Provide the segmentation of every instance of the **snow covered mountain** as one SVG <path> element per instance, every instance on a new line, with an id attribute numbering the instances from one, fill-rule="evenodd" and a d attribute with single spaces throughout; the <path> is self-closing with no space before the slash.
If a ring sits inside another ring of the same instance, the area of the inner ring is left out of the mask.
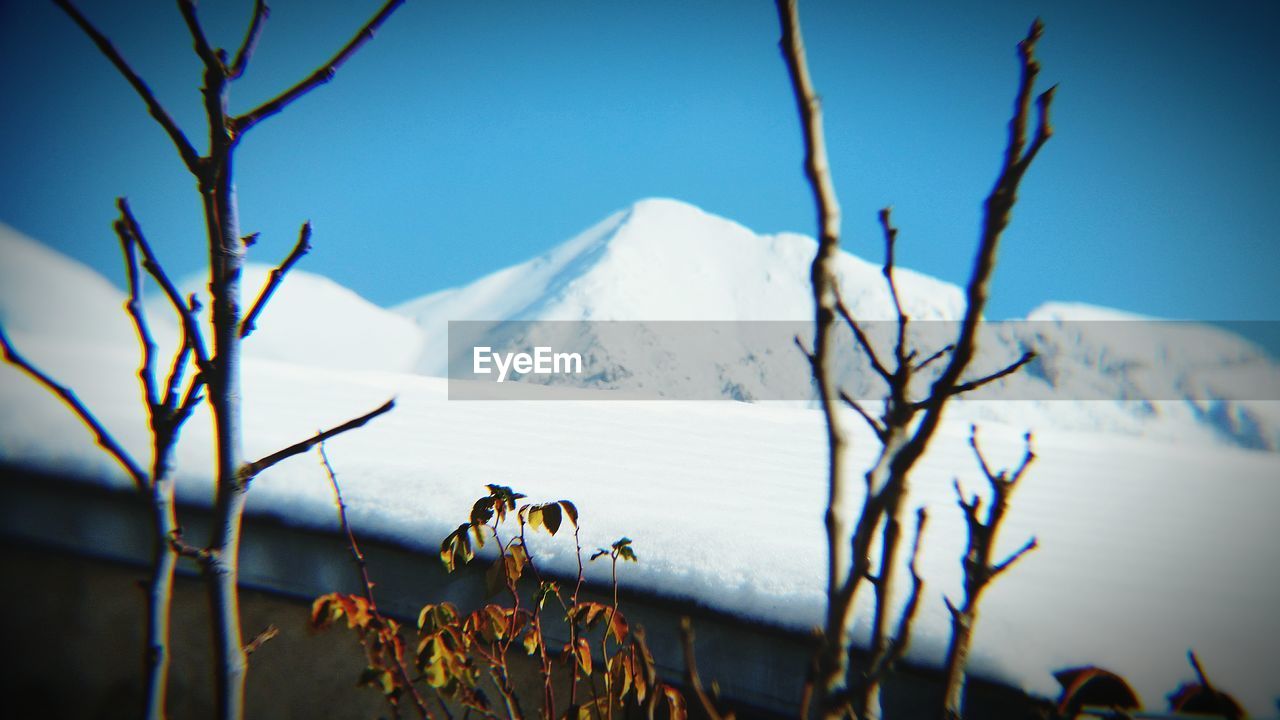
<path id="1" fill-rule="evenodd" d="M 400 372 L 411 370 L 423 352 L 424 338 L 414 322 L 377 306 L 328 278 L 295 269 L 285 276 L 244 350 L 252 358 L 337 369 Z M 90 268 L 56 252 L 0 223 L 0 322 L 9 334 L 38 337 L 41 343 L 100 342 L 130 348 L 137 334 L 124 311 L 125 293 Z M 152 288 L 145 296 L 145 307 L 152 333 L 163 347 L 173 344 L 179 335 L 176 320 L 165 298 Z M 264 284 L 272 267 L 250 263 L 242 272 L 243 306 L 247 308 Z M 208 279 L 198 272 L 176 283 L 184 296 L 190 293 L 204 296 Z"/>
<path id="2" fill-rule="evenodd" d="M 244 349 L 248 357 L 338 369 L 411 372 L 443 378 L 449 370 L 448 322 L 452 320 L 604 321 L 792 321 L 768 340 L 733 335 L 715 338 L 715 361 L 692 355 L 668 335 L 650 333 L 623 342 L 598 335 L 600 326 L 583 324 L 573 341 L 605 366 L 577 384 L 592 389 L 640 390 L 675 398 L 776 399 L 780 383 L 800 390 L 786 397 L 808 397 L 808 371 L 789 339 L 810 332 L 811 300 L 807 274 L 816 243 L 797 234 L 759 235 L 736 223 L 674 200 L 648 199 L 615 214 L 541 256 L 457 288 L 436 292 L 386 311 L 328 279 L 295 269 L 286 278 Z M 1052 302 L 1034 311 L 1026 321 L 993 325 L 983 335 L 974 375 L 998 369 L 1031 349 L 1039 355 L 1024 371 L 997 384 L 999 400 L 976 399 L 951 405 L 952 420 L 994 422 L 1025 429 L 1118 433 L 1171 441 L 1280 450 L 1280 366 L 1247 341 L 1212 326 L 1157 322 L 1115 310 Z M 11 333 L 37 333 L 50 343 L 66 338 L 132 340 L 133 331 L 120 308 L 124 295 L 96 273 L 8 229 L 0 233 L 0 318 Z M 906 313 L 926 335 L 922 353 L 942 345 L 951 324 L 963 311 L 963 293 L 958 287 L 904 268 L 895 275 Z M 879 266 L 845 253 L 838 264 L 843 297 L 855 316 L 887 334 L 893 327 L 893 304 Z M 846 389 L 870 401 L 881 396 L 880 383 L 848 340 L 840 361 Z M 163 299 L 152 293 L 148 303 L 154 331 L 162 340 L 177 333 Z M 252 265 L 245 270 L 245 293 L 257 293 L 269 268 Z M 185 291 L 202 291 L 204 280 L 196 275 L 179 283 Z M 40 288 L 63 288 L 49 300 Z M 528 338 L 511 336 L 497 341 L 518 344 Z"/>
<path id="3" fill-rule="evenodd" d="M 680 320 L 795 321 L 803 333 L 813 310 L 807 275 L 816 242 L 798 234 L 763 235 L 679 201 L 649 198 L 615 214 L 544 255 L 462 286 L 400 304 L 395 310 L 415 320 L 426 336 L 425 351 L 416 366 L 420 374 L 448 375 L 448 321 Z M 986 333 L 974 375 L 996 370 L 1032 349 L 1040 356 L 1024 372 L 1001 383 L 1002 396 L 1019 402 L 970 401 L 953 406 L 952 416 L 1036 428 L 1115 432 L 1181 441 L 1216 442 L 1276 450 L 1280 442 L 1280 368 L 1260 350 L 1241 338 L 1205 325 L 1161 323 L 1118 311 L 1054 302 L 1035 310 L 1026 321 L 993 328 Z M 607 368 L 591 375 L 585 387 L 629 390 L 646 389 L 676 397 L 703 397 L 688 386 L 708 387 L 731 399 L 769 398 L 761 389 L 773 376 L 808 377 L 803 361 L 785 333 L 768 363 L 759 362 L 760 349 L 731 337 L 723 362 L 672 369 L 680 354 L 670 338 L 641 338 L 623 349 L 603 338 L 574 338 L 575 347 L 606 358 Z M 894 274 L 907 315 L 941 344 L 950 325 L 923 321 L 956 320 L 963 312 L 963 293 L 959 287 L 901 268 Z M 862 321 L 892 320 L 894 307 L 879 266 L 846 253 L 839 259 L 842 294 L 853 314 Z M 858 397 L 879 398 L 878 381 L 849 344 L 842 362 L 847 387 Z"/>

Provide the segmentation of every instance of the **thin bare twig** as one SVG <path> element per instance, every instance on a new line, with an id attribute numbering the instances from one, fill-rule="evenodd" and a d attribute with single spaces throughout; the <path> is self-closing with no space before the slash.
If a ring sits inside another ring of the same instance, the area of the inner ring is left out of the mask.
<path id="1" fill-rule="evenodd" d="M 1026 351 L 1019 359 L 1002 369 L 983 377 L 955 385 L 950 392 L 953 396 L 969 392 L 997 380 L 1015 373 L 1022 367 L 1037 357 L 1035 351 Z"/>
<path id="2" fill-rule="evenodd" d="M 859 402 L 851 397 L 846 391 L 842 390 L 839 393 L 841 401 L 853 409 L 870 426 L 877 438 L 883 440 L 886 432 L 883 426 L 863 408 Z"/>
<path id="3" fill-rule="evenodd" d="M 893 383 L 894 375 L 887 368 L 879 358 L 869 338 L 843 302 L 838 289 L 836 293 L 837 297 L 836 306 L 837 312 L 851 330 L 858 344 L 867 355 L 873 369 L 879 375 L 888 383 Z"/>
<path id="4" fill-rule="evenodd" d="M 885 207 L 879 211 L 878 216 L 885 242 L 885 260 L 882 266 L 882 274 L 886 281 L 894 307 L 897 324 L 897 336 L 895 346 L 895 359 L 900 372 L 908 366 L 906 349 L 906 336 L 909 319 L 903 309 L 894 276 L 896 242 L 898 230 L 891 222 L 892 207 Z"/>
<path id="5" fill-rule="evenodd" d="M 913 374 L 925 369 L 934 362 L 944 357 L 954 349 L 954 344 L 948 344 L 923 360 L 914 366 L 912 370 Z"/>
<path id="6" fill-rule="evenodd" d="M 983 518 L 981 496 L 975 493 L 967 500 L 958 478 L 953 482 L 958 504 L 963 513 L 968 533 L 966 553 L 962 559 L 964 600 L 959 607 L 944 595 L 944 601 L 951 616 L 952 631 L 945 662 L 942 718 L 957 720 L 960 716 L 963 697 L 965 667 L 977 618 L 979 601 L 986 588 L 992 581 L 1038 545 L 1035 537 L 1030 538 L 1024 545 L 1001 562 L 993 564 L 992 557 L 1000 527 L 1012 493 L 1035 456 L 1030 433 L 1024 436 L 1025 453 L 1016 470 L 993 471 L 978 443 L 976 426 L 971 426 L 969 442 L 977 462 L 991 489 L 991 497 Z"/>
<path id="7" fill-rule="evenodd" d="M 149 485 L 148 476 L 83 403 L 71 389 L 59 383 L 21 356 L 12 345 L 4 330 L 0 326 L 0 348 L 6 361 L 17 367 L 52 392 L 60 397 L 64 402 L 94 434 L 96 442 L 125 469 L 139 490 L 145 491 Z"/>
<path id="8" fill-rule="evenodd" d="M 917 610 L 924 583 L 917 566 L 921 538 L 927 523 L 927 510 L 922 506 L 917 509 L 913 540 L 908 562 L 908 570 L 912 583 L 907 600 L 904 606 L 888 650 L 877 658 L 877 664 L 871 671 L 872 677 L 882 677 L 906 654 L 911 638 L 911 630 Z"/>
<path id="9" fill-rule="evenodd" d="M 118 234 L 127 235 L 142 253 L 142 265 L 160 286 L 178 315 L 188 342 L 189 342 L 201 373 L 209 373 L 211 369 L 209 355 L 205 347 L 202 335 L 195 321 L 194 308 L 186 303 L 175 285 L 164 270 L 143 233 L 125 198 L 121 197 L 116 201 L 121 217 L 115 227 Z"/>
<path id="10" fill-rule="evenodd" d="M 291 251 L 278 267 L 272 270 L 261 292 L 241 324 L 240 333 L 241 338 L 247 337 L 255 330 L 257 318 L 278 287 L 289 270 L 305 255 L 310 251 L 311 246 L 309 242 L 312 231 L 311 223 L 307 221 L 302 225 L 297 242 Z"/>
<path id="11" fill-rule="evenodd" d="M 124 307 L 132 320 L 137 333 L 142 352 L 142 363 L 138 373 L 149 415 L 154 426 L 161 406 L 156 382 L 154 357 L 157 350 L 157 345 L 148 327 L 142 301 L 141 270 L 136 247 L 130 236 L 125 233 L 118 233 L 125 260 L 129 290 L 129 296 Z"/>
<path id="12" fill-rule="evenodd" d="M 685 663 L 686 681 L 693 690 L 709 720 L 732 720 L 734 713 L 721 713 L 716 707 L 713 700 L 703 687 L 696 661 L 695 646 L 695 637 L 691 619 L 686 616 L 681 618 L 680 629 Z"/>
<path id="13" fill-rule="evenodd" d="M 284 460 L 307 451 L 326 440 L 345 432 L 361 427 L 374 418 L 393 409 L 395 402 L 393 398 L 374 410 L 330 429 L 322 431 L 308 439 L 301 441 L 244 466 L 240 474 L 240 481 L 246 484 L 263 471 Z"/>
<path id="14" fill-rule="evenodd" d="M 147 84 L 133 70 L 109 40 L 68 0 L 53 0 L 82 30 L 125 78 L 145 103 L 151 115 L 167 133 L 177 149 L 185 165 L 194 173 L 198 170 L 200 163 L 200 155 L 174 120 L 159 102 Z"/>
<path id="15" fill-rule="evenodd" d="M 255 0 L 252 19 L 245 37 L 228 70 L 228 79 L 233 80 L 237 79 L 243 75 L 254 52 L 270 13 L 270 9 L 264 0 Z"/>
<path id="16" fill-rule="evenodd" d="M 221 51 L 215 51 L 208 41 L 199 23 L 197 15 L 196 4 L 194 0 L 178 0 L 178 6 L 194 42 L 196 53 L 207 66 L 219 68 L 225 73 L 225 53 Z"/>
<path id="17" fill-rule="evenodd" d="M 1033 536 L 1020 548 L 1003 561 L 995 565 L 991 569 L 991 574 L 993 578 L 1001 574 L 1027 553 L 1037 548 L 1038 544 L 1037 538 Z"/>
<path id="18" fill-rule="evenodd" d="M 186 542 L 182 530 L 178 528 L 170 532 L 168 539 L 170 546 L 181 556 L 194 560 L 203 567 L 207 568 L 213 560 L 213 552 L 207 548 L 196 546 Z"/>
<path id="19" fill-rule="evenodd" d="M 293 102 L 334 77 L 337 71 L 361 46 L 374 37 L 376 31 L 405 0 L 388 0 L 371 20 L 367 22 L 345 46 L 327 62 L 309 76 L 277 96 L 254 109 L 232 120 L 233 134 L 241 136 L 259 122 L 278 113 Z"/>
<path id="20" fill-rule="evenodd" d="M 370 612 L 386 628 L 385 620 L 378 609 L 374 595 L 374 584 L 369 573 L 367 561 L 359 546 L 348 519 L 346 505 L 334 470 L 327 455 L 324 443 L 320 442 L 317 446 L 322 465 L 330 482 L 338 509 L 341 528 L 347 540 L 349 550 L 360 574 L 362 590 Z M 427 707 L 426 702 L 414 685 L 410 673 L 393 646 L 391 653 L 400 681 L 410 693 L 420 717 L 430 720 L 433 716 Z"/>
<path id="21" fill-rule="evenodd" d="M 180 318 L 182 333 L 181 343 L 174 357 L 166 384 L 164 406 L 176 415 L 186 409 L 187 401 L 193 397 L 199 398 L 197 391 L 204 383 L 203 377 L 198 375 L 191 380 L 183 398 L 179 398 L 179 386 L 184 378 L 187 364 L 194 351 L 189 329 L 194 324 L 194 319 L 201 307 L 195 293 L 188 296 L 188 311 L 193 319 L 193 323 L 189 324 Z"/>
<path id="22" fill-rule="evenodd" d="M 251 655 L 264 644 L 278 635 L 280 631 L 278 627 L 273 624 L 269 624 L 266 628 L 257 634 L 250 642 L 245 645 L 244 650 L 245 655 Z"/>

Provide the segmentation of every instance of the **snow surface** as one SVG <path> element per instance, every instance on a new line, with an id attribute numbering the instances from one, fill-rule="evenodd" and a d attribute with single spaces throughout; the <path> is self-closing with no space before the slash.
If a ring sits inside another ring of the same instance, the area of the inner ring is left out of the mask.
<path id="1" fill-rule="evenodd" d="M 622 583 L 799 630 L 818 624 L 823 604 L 825 446 L 820 415 L 810 409 L 769 404 L 654 402 L 448 402 L 446 381 L 410 373 L 326 367 L 292 355 L 287 363 L 256 355 L 274 306 L 248 344 L 244 381 L 247 456 L 256 457 L 398 397 L 395 411 L 329 444 L 358 531 L 431 551 L 464 517 L 486 482 L 506 483 L 538 500 L 573 499 L 581 509 L 586 547 L 604 546 L 624 533 L 635 540 L 641 563 L 624 569 Z M 1094 409 L 1084 408 L 1076 430 L 1026 423 L 1032 403 L 975 404 L 965 413 L 991 412 L 981 433 L 993 462 L 1012 465 L 1021 455 L 1021 432 L 1034 428 L 1038 458 L 1015 497 L 1000 541 L 1010 551 L 1034 533 L 1042 546 L 991 587 L 984 600 L 974 646 L 974 671 L 1044 695 L 1057 694 L 1052 670 L 1091 662 L 1121 673 L 1153 705 L 1190 675 L 1184 652 L 1193 646 L 1217 679 L 1254 713 L 1270 713 L 1280 686 L 1272 671 L 1280 657 L 1280 550 L 1274 516 L 1280 504 L 1280 455 L 1214 444 L 1171 442 L 1104 431 Z M 693 283 L 706 307 L 641 291 L 623 272 L 651 261 L 633 224 L 652 211 L 670 225 L 690 222 L 688 206 L 662 201 L 639 204 L 535 261 L 414 303 L 424 318 L 487 313 L 505 302 L 507 314 L 607 316 L 633 302 L 651 317 L 733 318 L 784 312 L 812 242 L 793 235 L 761 240 L 728 222 L 700 213 L 696 220 L 743 241 L 716 248 L 759 263 L 757 279 L 776 286 L 753 295 L 716 276 L 712 265 L 664 268 L 673 294 Z M 133 454 L 144 459 L 149 446 L 135 372 L 139 360 L 118 290 L 88 270 L 11 232 L 0 232 L 0 317 L 23 353 L 75 389 Z M 968 489 L 986 491 L 966 443 L 968 414 L 950 416 L 914 476 L 912 500 L 932 513 L 920 565 L 928 584 L 910 654 L 921 663 L 939 660 L 949 631 L 940 593 L 958 594 L 963 527 L 950 484 L 958 476 Z M 65 472 L 128 489 L 127 478 L 58 401 L 7 365 L 0 365 L 0 460 Z M 255 481 L 248 508 L 301 526 L 335 528 L 334 507 L 317 460 L 308 454 L 277 465 Z M 203 408 L 188 424 L 178 454 L 180 498 L 208 504 L 211 431 Z M 844 419 L 855 435 L 849 464 L 855 478 L 871 461 L 875 445 L 854 417 Z M 920 302 L 942 315 L 955 288 L 918 278 Z M 556 539 L 537 548 L 549 566 L 567 573 L 574 569 L 571 545 Z M 702 235 L 671 230 L 661 253 L 689 252 Z M 348 297 L 334 292 L 329 318 L 340 330 Z M 66 288 L 65 302 L 38 302 L 50 287 Z M 870 609 L 859 606 L 857 632 L 866 633 Z M 429 324 L 422 325 L 427 348 L 440 343 Z M 772 259 L 794 256 L 795 265 L 767 268 Z M 174 336 L 156 311 L 157 335 Z M 301 295 L 323 284 L 303 282 L 291 289 Z M 879 271 L 866 265 L 868 294 Z M 1090 403 L 1053 404 L 1052 413 Z M 1015 404 L 1014 422 L 1000 419 Z M 863 270 L 850 258 L 848 273 Z"/>
<path id="2" fill-rule="evenodd" d="M 395 310 L 415 320 L 426 336 L 426 348 L 417 365 L 417 372 L 442 378 L 448 371 L 447 322 L 453 320 L 663 320 L 800 321 L 803 328 L 813 313 L 808 271 L 817 244 L 798 234 L 758 235 L 740 225 L 676 200 L 648 199 L 614 215 L 541 256 L 465 285 L 401 304 Z M 995 371 L 1032 349 L 1040 356 L 1026 371 L 998 383 L 1004 395 L 1022 401 L 953 403 L 951 413 L 957 421 L 996 421 L 1029 427 L 1123 434 L 1198 444 L 1226 444 L 1280 450 L 1280 367 L 1258 348 L 1236 336 L 1208 326 L 1159 324 L 1151 318 L 1078 304 L 1048 303 L 1031 313 L 1026 322 L 998 327 L 985 336 L 973 375 Z M 662 339 L 638 338 L 626 348 L 605 337 L 574 341 L 573 349 L 609 359 L 613 367 L 590 378 L 588 387 L 628 390 L 668 389 L 674 397 L 705 397 L 705 388 L 723 389 L 724 398 L 778 397 L 763 389 L 807 372 L 798 353 L 760 363 L 758 346 L 738 338 L 716 339 L 738 352 L 712 367 L 671 366 L 689 349 L 670 347 L 675 333 Z M 959 319 L 964 306 L 961 288 L 900 267 L 894 273 L 906 312 L 923 332 L 948 330 L 928 321 Z M 879 266 L 842 252 L 838 263 L 842 297 L 861 321 L 893 320 L 893 303 Z M 855 357 L 851 338 L 839 363 L 853 397 L 880 398 L 883 389 L 865 361 Z M 940 339 L 924 348 L 926 354 L 946 342 Z M 1061 398 L 1086 399 L 1091 402 L 1061 402 Z M 872 329 L 890 331 L 889 322 Z"/>

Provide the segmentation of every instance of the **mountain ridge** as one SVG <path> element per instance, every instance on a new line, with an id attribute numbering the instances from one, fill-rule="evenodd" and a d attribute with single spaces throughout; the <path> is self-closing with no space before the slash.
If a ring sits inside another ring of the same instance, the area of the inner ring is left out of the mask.
<path id="1" fill-rule="evenodd" d="M 276 294 L 245 347 L 246 357 L 345 369 L 448 375 L 448 320 L 793 320 L 805 325 L 813 315 L 808 273 L 816 242 L 796 233 L 761 234 L 678 200 L 656 198 L 637 201 L 538 256 L 457 287 L 430 293 L 387 309 L 322 276 L 294 268 Z M 1249 386 L 1280 388 L 1280 368 L 1254 345 L 1223 330 L 1190 325 L 1177 343 L 1128 337 L 1150 317 L 1078 303 L 1049 302 L 1036 307 L 1026 324 L 1002 332 L 986 349 L 991 363 L 1006 362 L 1031 349 L 1041 356 L 1008 383 L 1025 402 L 967 402 L 954 406 L 955 419 L 1090 432 L 1108 432 L 1277 450 L 1280 442 L 1280 393 L 1248 400 Z M 6 259 L 0 291 L 0 318 L 11 332 L 134 342 L 134 333 L 120 307 L 125 295 L 92 270 L 6 228 L 0 227 L 0 248 Z M 844 299 L 857 318 L 869 321 L 893 319 L 893 305 L 880 266 L 842 251 L 837 268 Z M 963 292 L 956 286 L 908 269 L 896 268 L 895 277 L 906 312 L 915 321 L 958 319 L 963 309 Z M 651 389 L 676 383 L 669 371 L 673 348 L 647 347 L 643 356 L 613 358 L 621 371 L 601 376 L 594 389 L 628 389 L 627 376 Z M 708 376 L 728 399 L 753 400 L 766 379 L 748 348 Z M 147 306 L 157 338 L 176 338 L 171 313 L 153 293 Z M 849 362 L 848 379 L 858 397 L 875 397 L 875 378 Z M 251 264 L 245 275 L 245 294 L 256 293 L 270 268 Z M 179 283 L 186 291 L 203 291 L 203 279 L 193 275 Z M 1055 397 L 1110 398 L 1108 402 L 1061 403 Z M 44 302 L 47 287 L 66 288 L 55 303 Z"/>

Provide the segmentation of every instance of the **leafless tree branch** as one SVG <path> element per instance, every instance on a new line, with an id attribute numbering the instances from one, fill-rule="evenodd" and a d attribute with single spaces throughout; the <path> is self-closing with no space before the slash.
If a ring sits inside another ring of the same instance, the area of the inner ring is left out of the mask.
<path id="1" fill-rule="evenodd" d="M 1038 538 L 1032 537 L 1018 550 L 1013 553 L 1003 561 L 993 566 L 991 570 L 991 574 L 993 578 L 1001 574 L 1027 553 L 1038 547 Z"/>
<path id="2" fill-rule="evenodd" d="M 907 367 L 906 336 L 909 318 L 904 312 L 894 276 L 896 240 L 899 230 L 893 226 L 891 218 L 892 207 L 885 207 L 879 211 L 878 217 L 885 243 L 885 260 L 882 266 L 882 273 L 886 281 L 894 307 L 897 324 L 897 336 L 895 346 L 895 359 L 899 368 Z"/>
<path id="3" fill-rule="evenodd" d="M 853 566 L 858 554 L 849 552 L 850 523 L 846 497 L 848 491 L 843 462 L 847 442 L 837 414 L 838 388 L 833 374 L 831 336 L 837 310 L 838 270 L 841 212 L 830 171 L 823 126 L 822 107 L 811 78 L 795 0 L 775 0 L 782 32 L 780 44 L 801 123 L 805 150 L 804 172 L 812 193 L 817 216 L 818 248 L 811 266 L 811 283 L 815 305 L 815 331 L 812 370 L 818 389 L 827 429 L 828 451 L 828 491 L 825 516 L 828 557 L 826 594 L 828 601 L 823 633 L 824 641 L 819 652 L 815 688 L 819 712 L 825 720 L 836 720 L 848 706 L 842 697 L 848 661 L 845 649 L 848 638 L 847 626 L 854 596 L 850 576 L 863 572 Z"/>
<path id="4" fill-rule="evenodd" d="M 255 50 L 266 22 L 270 15 L 270 8 L 264 0 L 255 0 L 252 19 L 245 37 L 228 70 L 228 78 L 232 80 L 237 79 L 243 75 Z"/>
<path id="5" fill-rule="evenodd" d="M 887 368 L 879 358 L 868 336 L 843 302 L 837 288 L 836 293 L 837 297 L 836 306 L 837 312 L 851 330 L 857 343 L 866 354 L 874 371 L 888 383 L 894 383 L 894 375 Z"/>
<path id="6" fill-rule="evenodd" d="M 374 418 L 390 411 L 394 406 L 395 400 L 391 399 L 374 410 L 327 430 L 322 431 L 311 437 L 255 461 L 246 464 L 240 474 L 242 483 L 246 484 L 263 471 L 284 460 L 307 451 L 324 441 L 343 433 L 363 426 Z"/>
<path id="7" fill-rule="evenodd" d="M 150 245 L 147 241 L 125 198 L 121 197 L 116 201 L 121 217 L 115 226 L 118 234 L 127 235 L 142 254 L 142 265 L 160 286 L 177 314 L 201 372 L 204 373 L 210 371 L 210 358 L 194 316 L 194 305 L 188 305 L 157 259 Z"/>
<path id="8" fill-rule="evenodd" d="M 153 423 L 160 405 L 159 393 L 156 384 L 154 356 L 157 351 L 157 346 L 147 323 L 142 301 L 141 270 L 136 247 L 127 233 L 119 233 L 121 247 L 125 260 L 129 290 L 129 297 L 125 305 L 126 311 L 132 319 L 142 351 L 142 364 L 138 372 L 146 404 Z"/>
<path id="9" fill-rule="evenodd" d="M 721 713 L 716 707 L 714 701 L 706 691 L 701 680 L 696 660 L 695 647 L 695 637 L 691 619 L 687 616 L 681 618 L 680 628 L 685 664 L 686 681 L 693 690 L 702 708 L 710 720 L 733 720 L 734 716 L 733 712 Z"/>
<path id="10" fill-rule="evenodd" d="M 1017 360 L 999 371 L 977 379 L 958 384 L 950 392 L 951 396 L 958 395 L 972 391 L 1001 378 L 1011 375 L 1036 358 L 1036 353 L 1032 351 L 1027 351 Z"/>
<path id="11" fill-rule="evenodd" d="M 176 417 L 186 418 L 201 400 L 200 389 L 205 383 L 205 376 L 199 373 L 188 382 L 186 392 L 179 398 L 178 387 L 187 371 L 187 361 L 192 354 L 193 343 L 188 323 L 182 321 L 182 342 L 173 358 L 173 365 L 170 365 L 168 382 L 165 383 L 164 406 Z M 187 300 L 187 309 L 193 320 L 200 309 L 200 302 L 196 298 L 196 293 L 191 293 Z"/>
<path id="12" fill-rule="evenodd" d="M 279 634 L 279 628 L 273 624 L 269 624 L 266 628 L 257 634 L 250 642 L 245 645 L 244 650 L 246 656 L 252 654 L 264 644 Z"/>
<path id="13" fill-rule="evenodd" d="M 235 135 L 242 135 L 259 122 L 281 111 L 290 104 L 317 87 L 330 81 L 335 75 L 337 71 L 361 46 L 374 37 L 376 31 L 405 0 L 388 0 L 382 7 L 338 53 L 309 76 L 277 96 L 254 109 L 232 120 Z"/>
<path id="14" fill-rule="evenodd" d="M 877 438 L 884 440 L 885 430 L 881 424 L 863 408 L 859 402 L 853 398 L 845 391 L 841 390 L 839 394 L 841 401 L 851 408 L 870 426 Z"/>
<path id="15" fill-rule="evenodd" d="M 317 446 L 321 462 L 334 494 L 339 513 L 340 526 L 347 540 L 349 550 L 360 574 L 363 594 L 368 604 L 370 613 L 374 615 L 382 626 L 387 626 L 378 608 L 374 595 L 374 583 L 369 572 L 367 561 L 359 546 L 347 516 L 347 508 L 333 467 L 329 460 L 322 440 Z M 400 656 L 392 649 L 392 655 L 400 681 L 410 694 L 420 718 L 432 720 L 433 716 L 428 707 L 425 700 L 414 685 L 412 677 Z"/>
<path id="16" fill-rule="evenodd" d="M 244 338 L 249 336 L 255 328 L 257 318 L 283 279 L 286 273 L 305 255 L 310 251 L 311 247 L 309 242 L 312 231 L 311 223 L 307 221 L 302 225 L 297 243 L 278 267 L 272 270 L 267 281 L 251 309 L 242 322 L 239 337 Z"/>
<path id="17" fill-rule="evenodd" d="M 995 564 L 992 559 L 998 533 L 1012 493 L 1034 457 L 1031 434 L 1024 435 L 1025 451 L 1019 466 L 1012 472 L 1007 470 L 993 471 L 977 442 L 977 426 L 971 426 L 969 442 L 977 462 L 991 489 L 991 495 L 984 518 L 982 514 L 982 498 L 976 493 L 967 501 L 958 479 L 954 481 L 957 502 L 964 516 L 968 533 L 967 548 L 962 563 L 964 574 L 964 602 L 958 607 L 948 598 L 943 597 L 952 619 L 952 632 L 946 658 L 942 717 L 947 720 L 958 720 L 962 710 L 965 667 L 977 617 L 980 597 L 990 583 L 1026 554 L 1037 547 L 1037 540 L 1033 537 L 1003 561 Z"/>
<path id="18" fill-rule="evenodd" d="M 177 149 L 185 165 L 194 173 L 200 165 L 200 156 L 178 125 L 159 102 L 147 84 L 133 70 L 109 40 L 68 0 L 53 0 L 55 4 L 72 19 L 125 78 L 145 103 L 150 113 L 166 132 Z"/>
<path id="19" fill-rule="evenodd" d="M 225 54 L 215 50 L 209 43 L 200 25 L 197 14 L 196 4 L 194 0 L 178 0 L 178 7 L 192 37 L 196 53 L 206 65 L 221 68 L 225 75 Z"/>
<path id="20" fill-rule="evenodd" d="M 192 545 L 186 541 L 181 529 L 175 528 L 169 534 L 168 541 L 171 547 L 181 556 L 194 560 L 203 568 L 207 568 L 213 559 L 213 553 L 207 548 Z"/>
<path id="21" fill-rule="evenodd" d="M 0 326 L 0 348 L 6 361 L 15 366 L 62 399 L 65 404 L 69 407 L 94 434 L 96 442 L 122 466 L 130 476 L 139 490 L 145 491 L 149 484 L 148 476 L 106 429 L 95 416 L 82 402 L 72 390 L 61 384 L 26 360 L 12 345 L 4 330 Z"/>
<path id="22" fill-rule="evenodd" d="M 793 339 L 796 346 L 812 367 L 815 359 L 814 353 L 806 347 L 803 341 L 799 335 L 795 335 Z"/>
<path id="23" fill-rule="evenodd" d="M 915 373 L 925 369 L 934 362 L 944 357 L 954 349 L 954 344 L 948 344 L 932 354 L 914 366 L 912 372 Z"/>
<path id="24" fill-rule="evenodd" d="M 882 677 L 902 658 L 909 647 L 911 631 L 924 583 L 917 566 L 921 538 L 927 522 L 927 510 L 921 506 L 916 513 L 916 521 L 908 566 L 908 570 L 912 583 L 907 600 L 904 606 L 895 632 L 889 646 L 889 650 L 876 658 L 877 664 L 871 671 L 872 676 Z"/>

